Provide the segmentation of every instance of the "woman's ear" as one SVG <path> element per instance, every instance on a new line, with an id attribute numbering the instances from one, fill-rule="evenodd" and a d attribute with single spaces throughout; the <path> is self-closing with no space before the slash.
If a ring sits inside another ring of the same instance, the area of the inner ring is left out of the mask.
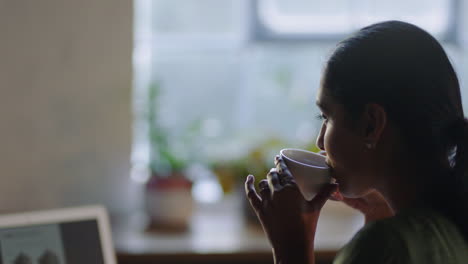
<path id="1" fill-rule="evenodd" d="M 366 105 L 363 115 L 363 119 L 365 127 L 364 136 L 365 143 L 368 147 L 372 148 L 376 146 L 380 140 L 383 132 L 387 124 L 387 114 L 385 110 L 381 105 L 375 103 L 371 103 Z"/>

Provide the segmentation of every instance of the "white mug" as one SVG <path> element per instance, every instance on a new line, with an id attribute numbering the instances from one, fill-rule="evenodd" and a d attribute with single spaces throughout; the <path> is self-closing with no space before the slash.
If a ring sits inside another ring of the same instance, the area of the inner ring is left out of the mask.
<path id="1" fill-rule="evenodd" d="M 332 182 L 332 179 L 329 172 L 329 168 L 325 161 L 325 157 L 319 154 L 305 150 L 288 148 L 280 150 L 280 155 L 284 161 L 296 182 L 297 185 L 300 191 L 306 200 L 312 200 L 313 198 L 322 187 Z"/>

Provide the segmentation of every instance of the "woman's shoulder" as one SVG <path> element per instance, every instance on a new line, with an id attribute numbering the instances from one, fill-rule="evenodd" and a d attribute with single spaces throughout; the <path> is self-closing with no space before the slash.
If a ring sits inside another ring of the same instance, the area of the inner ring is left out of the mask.
<path id="1" fill-rule="evenodd" d="M 445 217 L 433 210 L 424 208 L 416 208 L 411 210 L 407 210 L 393 217 L 369 223 L 365 225 L 343 249 L 339 253 L 334 263 L 430 263 L 465 263 L 468 258 L 468 244 L 455 225 Z"/>
<path id="2" fill-rule="evenodd" d="M 402 238 L 394 231 L 396 230 L 394 221 L 387 221 L 391 219 L 385 219 L 385 221 L 377 221 L 368 223 L 354 236 L 350 242 L 342 248 L 335 259 L 334 264 L 374 263 L 407 263 L 404 259 L 409 259 L 409 255 L 408 248 L 402 245 Z"/>

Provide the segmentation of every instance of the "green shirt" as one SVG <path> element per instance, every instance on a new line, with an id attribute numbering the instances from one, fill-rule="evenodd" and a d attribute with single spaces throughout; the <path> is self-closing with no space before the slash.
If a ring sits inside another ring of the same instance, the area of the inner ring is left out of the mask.
<path id="1" fill-rule="evenodd" d="M 406 211 L 390 218 L 373 222 L 366 224 L 338 254 L 333 263 L 336 264 L 364 264 L 371 263 L 380 264 L 395 263 L 404 264 L 408 263 L 415 264 L 468 264 L 468 243 L 454 224 L 445 217 L 433 210 L 427 209 L 406 210 Z"/>

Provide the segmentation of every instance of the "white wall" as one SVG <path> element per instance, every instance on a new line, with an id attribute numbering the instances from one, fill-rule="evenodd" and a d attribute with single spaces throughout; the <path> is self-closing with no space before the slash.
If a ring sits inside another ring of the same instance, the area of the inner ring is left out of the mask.
<path id="1" fill-rule="evenodd" d="M 133 9 L 131 0 L 81 0 L 77 1 L 43 0 L 0 0 L 0 212 L 74 205 L 92 203 L 105 203 L 112 211 L 127 210 L 137 205 L 134 192 L 139 190 L 129 181 L 131 138 L 132 30 Z"/>
<path id="2" fill-rule="evenodd" d="M 461 67 L 457 68 L 457 73 L 460 80 L 461 86 L 462 95 L 464 111 L 466 116 L 468 116 L 468 15 L 467 17 L 468 11 L 468 1 L 460 1 L 460 26 L 459 30 L 460 34 L 460 50 L 462 55 L 460 57 L 461 63 Z"/>

